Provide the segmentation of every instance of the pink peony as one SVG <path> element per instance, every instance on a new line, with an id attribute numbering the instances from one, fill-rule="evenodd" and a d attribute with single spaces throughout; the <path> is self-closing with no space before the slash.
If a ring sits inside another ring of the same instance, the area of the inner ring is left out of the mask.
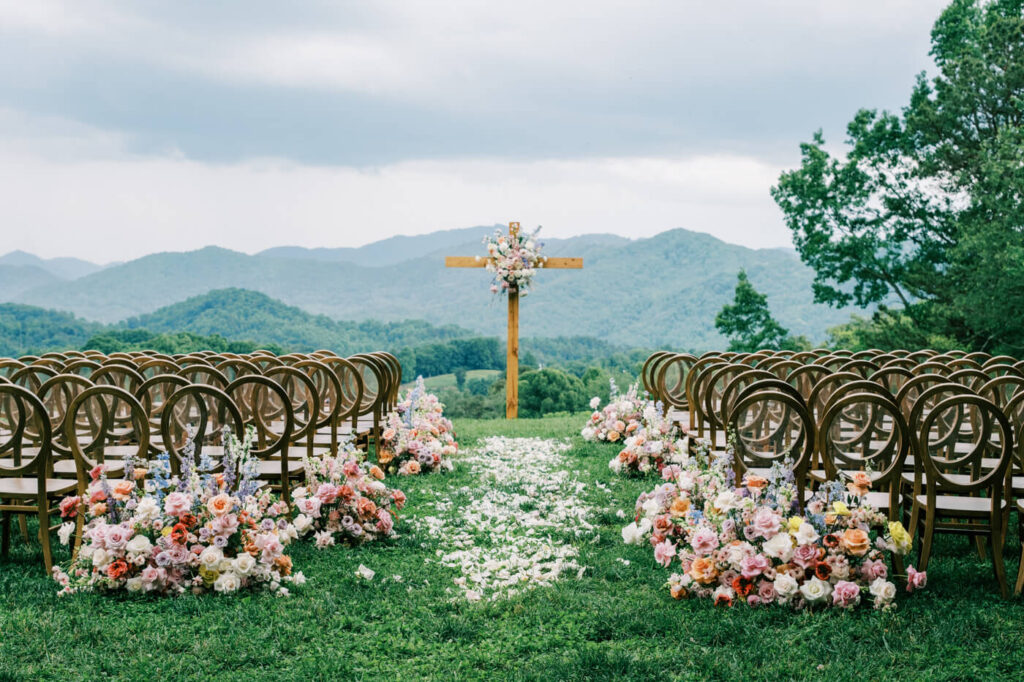
<path id="1" fill-rule="evenodd" d="M 926 572 L 917 571 L 912 565 L 908 569 L 907 591 L 912 592 L 916 589 L 921 589 L 925 587 L 927 583 L 927 576 Z"/>
<path id="2" fill-rule="evenodd" d="M 818 547 L 815 545 L 801 545 L 796 548 L 791 561 L 802 568 L 812 568 L 818 564 Z"/>
<path id="3" fill-rule="evenodd" d="M 770 567 L 771 563 L 767 556 L 760 554 L 754 554 L 756 555 L 745 557 L 741 562 L 741 575 L 745 578 L 752 579 L 763 573 Z"/>
<path id="4" fill-rule="evenodd" d="M 760 507 L 751 520 L 750 525 L 756 533 L 755 537 L 761 537 L 765 539 L 770 539 L 778 532 L 781 525 L 781 516 L 767 507 Z"/>
<path id="5" fill-rule="evenodd" d="M 860 589 L 858 585 L 849 581 L 841 580 L 836 582 L 832 593 L 833 605 L 843 608 L 851 608 L 859 603 L 860 599 Z"/>
<path id="6" fill-rule="evenodd" d="M 167 495 L 164 502 L 164 510 L 167 515 L 178 517 L 190 512 L 192 505 L 192 498 L 187 494 L 175 491 Z"/>
<path id="7" fill-rule="evenodd" d="M 656 561 L 666 568 L 670 565 L 672 559 L 676 554 L 676 548 L 674 544 L 667 540 L 655 545 L 654 554 Z"/>
<path id="8" fill-rule="evenodd" d="M 888 568 L 883 560 L 879 560 L 873 561 L 869 559 L 864 561 L 860 568 L 861 574 L 864 579 L 869 582 L 873 581 L 878 578 L 886 578 L 888 574 Z"/>
<path id="9" fill-rule="evenodd" d="M 710 529 L 706 528 L 700 528 L 692 536 L 690 542 L 692 548 L 697 556 L 701 556 L 709 554 L 719 546 L 719 539 L 717 533 Z"/>

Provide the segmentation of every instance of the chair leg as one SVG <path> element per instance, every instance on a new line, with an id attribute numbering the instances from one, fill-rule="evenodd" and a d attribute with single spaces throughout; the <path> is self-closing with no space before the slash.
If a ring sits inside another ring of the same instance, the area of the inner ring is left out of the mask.
<path id="1" fill-rule="evenodd" d="M 974 537 L 974 541 L 978 555 L 979 559 L 983 561 L 986 557 L 985 546 L 985 538 L 979 535 Z"/>
<path id="2" fill-rule="evenodd" d="M 1008 583 L 1005 566 L 1003 559 L 1003 549 L 1004 541 L 1003 530 L 1001 526 L 1002 512 L 996 512 L 992 517 L 993 528 L 989 538 L 989 542 L 991 547 L 993 567 L 996 577 L 999 583 L 1001 595 L 1005 599 L 1009 597 Z"/>
<path id="3" fill-rule="evenodd" d="M 0 519 L 0 547 L 0 555 L 6 558 L 9 554 L 10 543 L 11 519 L 11 512 L 7 511 L 2 513 L 2 519 Z"/>
<path id="4" fill-rule="evenodd" d="M 30 536 L 28 531 L 27 518 L 25 515 L 19 515 L 18 518 L 19 528 L 23 539 L 26 544 L 30 541 Z"/>
<path id="5" fill-rule="evenodd" d="M 49 525 L 49 512 L 47 506 L 47 502 L 44 498 L 39 504 L 38 518 L 39 520 L 39 538 L 42 548 L 45 568 L 48 576 L 52 573 L 53 564 Z"/>
<path id="6" fill-rule="evenodd" d="M 924 531 L 924 538 L 922 543 L 922 547 L 919 559 L 919 571 L 926 571 L 929 562 L 932 549 L 932 544 L 934 532 L 935 512 L 931 507 L 925 510 Z"/>
<path id="7" fill-rule="evenodd" d="M 1018 573 L 1014 591 L 1014 596 L 1019 596 L 1024 590 L 1024 546 L 1022 546 L 1021 553 L 1021 559 L 1018 568 Z"/>

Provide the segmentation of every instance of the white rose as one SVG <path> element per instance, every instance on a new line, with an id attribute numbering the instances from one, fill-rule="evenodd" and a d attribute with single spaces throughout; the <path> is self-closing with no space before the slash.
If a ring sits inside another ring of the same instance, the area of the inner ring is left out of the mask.
<path id="1" fill-rule="evenodd" d="M 112 561 L 114 557 L 105 550 L 101 548 L 95 548 L 92 554 L 91 559 L 94 566 L 98 568 L 103 568 Z"/>
<path id="2" fill-rule="evenodd" d="M 144 535 L 136 535 L 126 544 L 126 550 L 129 554 L 138 555 L 146 555 L 150 553 L 152 549 L 152 545 L 148 537 Z"/>
<path id="3" fill-rule="evenodd" d="M 623 465 L 621 461 L 616 456 L 609 461 L 609 468 L 613 473 L 617 474 L 621 473 Z"/>
<path id="4" fill-rule="evenodd" d="M 656 498 L 652 498 L 645 501 L 642 507 L 647 515 L 658 515 L 661 511 L 661 505 Z"/>
<path id="5" fill-rule="evenodd" d="M 638 466 L 638 470 L 642 473 L 648 473 L 651 469 L 651 465 L 649 460 L 645 458 L 641 460 Z"/>
<path id="6" fill-rule="evenodd" d="M 247 553 L 242 553 L 233 560 L 231 568 L 240 576 L 247 576 L 252 572 L 256 565 L 256 559 Z"/>
<path id="7" fill-rule="evenodd" d="M 294 528 L 300 533 L 304 533 L 312 527 L 312 519 L 304 514 L 299 514 L 294 520 Z"/>
<path id="8" fill-rule="evenodd" d="M 134 511 L 134 516 L 138 521 L 145 522 L 150 522 L 156 519 L 160 514 L 160 507 L 154 498 L 147 496 L 140 499 Z"/>
<path id="9" fill-rule="evenodd" d="M 642 535 L 636 523 L 630 523 L 622 529 L 621 534 L 625 544 L 638 545 L 642 543 Z"/>
<path id="10" fill-rule="evenodd" d="M 870 585 L 869 590 L 876 602 L 880 602 L 885 603 L 893 600 L 896 595 L 896 589 L 895 585 L 884 578 L 878 577 Z"/>
<path id="11" fill-rule="evenodd" d="M 818 540 L 819 536 L 811 523 L 804 521 L 801 524 L 794 535 L 798 545 L 805 545 L 812 544 Z"/>
<path id="12" fill-rule="evenodd" d="M 140 592 L 143 588 L 142 581 L 142 577 L 135 577 L 127 579 L 126 584 L 126 589 L 131 592 Z"/>
<path id="13" fill-rule="evenodd" d="M 214 583 L 214 587 L 215 591 L 225 593 L 233 592 L 238 590 L 241 584 L 239 576 L 233 572 L 229 571 L 221 574 Z"/>
<path id="14" fill-rule="evenodd" d="M 716 509 L 723 513 L 735 508 L 738 498 L 734 491 L 728 490 L 718 494 L 715 499 L 713 505 Z"/>
<path id="15" fill-rule="evenodd" d="M 816 603 L 828 598 L 832 591 L 831 584 L 816 577 L 814 577 L 800 586 L 800 592 L 809 603 Z"/>
<path id="16" fill-rule="evenodd" d="M 791 576 L 787 574 L 778 574 L 773 583 L 776 592 L 780 597 L 787 598 L 794 594 L 799 588 L 797 581 Z"/>
<path id="17" fill-rule="evenodd" d="M 595 409 L 599 406 L 600 402 L 600 398 L 595 396 L 591 400 L 589 404 L 589 405 L 591 409 Z"/>
<path id="18" fill-rule="evenodd" d="M 70 522 L 62 524 L 58 530 L 58 535 L 61 545 L 69 545 L 70 537 L 74 532 L 75 528 L 75 524 Z"/>
<path id="19" fill-rule="evenodd" d="M 763 545 L 763 550 L 767 555 L 786 563 L 792 557 L 794 550 L 793 542 L 790 536 L 785 533 L 779 533 L 775 535 Z"/>
<path id="20" fill-rule="evenodd" d="M 222 550 L 215 546 L 212 545 L 205 548 L 199 556 L 200 564 L 204 567 L 211 570 L 217 570 L 221 562 L 224 558 Z"/>
<path id="21" fill-rule="evenodd" d="M 654 440 L 649 443 L 649 450 L 652 454 L 656 455 L 660 454 L 663 450 L 665 445 L 663 441 L 658 440 Z"/>

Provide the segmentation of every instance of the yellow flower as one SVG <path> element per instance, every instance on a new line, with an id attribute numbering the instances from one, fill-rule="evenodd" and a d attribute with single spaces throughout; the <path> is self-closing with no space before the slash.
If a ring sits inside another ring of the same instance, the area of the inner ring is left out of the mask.
<path id="1" fill-rule="evenodd" d="M 851 513 L 849 509 L 846 504 L 840 501 L 835 501 L 832 506 L 835 514 L 839 516 L 849 516 Z"/>
<path id="2" fill-rule="evenodd" d="M 212 585 L 219 577 L 219 572 L 202 566 L 199 570 L 200 577 L 203 579 L 205 585 L 208 586 Z"/>
<path id="3" fill-rule="evenodd" d="M 172 526 L 169 525 L 164 527 L 163 528 L 161 532 L 163 536 L 169 536 L 172 531 Z"/>
<path id="4" fill-rule="evenodd" d="M 799 529 L 803 522 L 802 518 L 798 516 L 788 518 L 788 529 L 791 534 L 795 534 Z"/>
<path id="5" fill-rule="evenodd" d="M 905 554 L 911 550 L 913 542 L 912 536 L 906 530 L 900 521 L 888 523 L 889 532 L 898 553 Z"/>

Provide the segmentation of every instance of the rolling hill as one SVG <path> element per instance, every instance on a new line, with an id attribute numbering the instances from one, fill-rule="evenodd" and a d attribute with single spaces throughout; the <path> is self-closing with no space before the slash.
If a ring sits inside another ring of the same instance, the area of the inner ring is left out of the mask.
<path id="1" fill-rule="evenodd" d="M 440 237 L 393 238 L 391 250 L 407 259 L 389 263 L 379 243 L 352 250 L 311 250 L 292 247 L 252 256 L 212 246 L 192 252 L 154 254 L 95 272 L 70 282 L 52 281 L 4 296 L 9 300 L 65 311 L 107 323 L 143 316 L 157 309 L 218 289 L 239 288 L 257 291 L 303 311 L 342 321 L 378 320 L 386 323 L 418 318 L 439 326 L 453 324 L 478 334 L 504 335 L 505 306 L 487 293 L 488 276 L 484 270 L 450 270 L 443 267 L 443 255 L 472 255 L 481 253 L 480 236 L 493 227 L 439 233 Z M 791 331 L 821 341 L 828 327 L 847 321 L 852 310 L 837 310 L 812 303 L 811 282 L 814 274 L 791 251 L 780 249 L 755 250 L 723 242 L 709 235 L 676 229 L 646 239 L 630 240 L 612 235 L 587 235 L 565 240 L 548 240 L 547 255 L 583 256 L 585 270 L 540 272 L 534 292 L 524 301 L 521 322 L 522 336 L 592 336 L 618 345 L 651 347 L 662 346 L 701 349 L 721 346 L 724 342 L 713 327 L 714 314 L 731 299 L 737 270 L 745 267 L 753 284 L 767 295 L 774 316 Z M 213 330 L 217 323 L 207 314 L 207 330 Z M 327 330 L 327 320 L 315 323 Z"/>

